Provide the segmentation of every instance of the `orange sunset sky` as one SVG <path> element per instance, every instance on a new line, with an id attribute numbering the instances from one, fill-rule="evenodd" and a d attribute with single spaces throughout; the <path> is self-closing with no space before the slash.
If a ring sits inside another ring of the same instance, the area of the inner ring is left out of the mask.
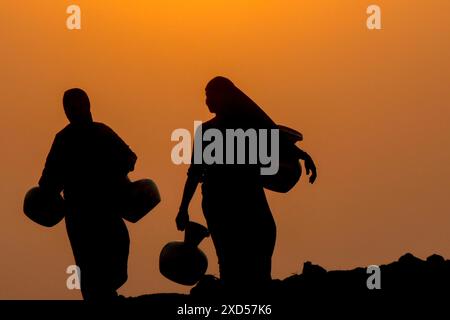
<path id="1" fill-rule="evenodd" d="M 450 0 L 397 0 L 393 1 L 333 0 L 161 0 L 155 1 L 93 0 L 0 0 L 0 136 L 1 140 L 0 247 L 0 299 L 81 299 L 80 291 L 66 289 L 66 267 L 74 263 L 63 222 L 49 230 L 28 220 L 21 211 L 24 193 L 37 183 L 54 136 L 66 123 L 61 101 L 64 89 L 82 86 L 90 96 L 94 118 L 111 126 L 140 157 L 131 179 L 149 177 L 158 183 L 163 200 L 153 212 L 137 224 L 128 224 L 131 240 L 128 281 L 119 291 L 126 296 L 162 292 L 188 292 L 189 288 L 172 283 L 158 272 L 158 255 L 164 243 L 183 238 L 174 223 L 188 167 L 171 163 L 171 132 L 177 128 L 192 128 L 194 120 L 206 120 L 211 117 L 204 103 L 204 86 L 215 75 L 225 75 L 255 100 L 277 122 L 300 130 L 306 139 L 300 145 L 316 159 L 319 172 L 317 183 L 311 187 L 304 178 L 289 194 L 266 193 L 279 230 L 273 262 L 273 277 L 282 278 L 301 271 L 303 262 L 310 260 L 329 269 L 344 269 L 391 262 L 408 251 L 424 259 L 433 252 L 450 257 Z M 366 8 L 374 2 L 382 9 L 382 31 L 369 31 L 366 27 Z M 66 27 L 66 7 L 77 3 L 82 9 L 82 30 L 69 31 Z M 210 259 L 209 273 L 219 275 L 212 242 L 209 238 L 200 245 Z M 190 210 L 193 220 L 204 223 L 198 191 Z"/>

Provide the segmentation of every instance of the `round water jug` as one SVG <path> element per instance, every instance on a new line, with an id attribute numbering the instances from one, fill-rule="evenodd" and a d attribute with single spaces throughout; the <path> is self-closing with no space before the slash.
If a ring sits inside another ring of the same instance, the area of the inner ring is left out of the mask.
<path id="1" fill-rule="evenodd" d="M 208 230 L 203 226 L 194 222 L 189 222 L 186 228 L 184 241 L 177 241 L 171 242 L 165 245 L 160 253 L 159 266 L 161 274 L 170 280 L 183 285 L 191 286 L 196 284 L 206 272 L 208 265 L 208 261 L 206 255 L 197 247 L 205 237 L 209 236 Z"/>
<path id="2" fill-rule="evenodd" d="M 125 201 L 124 207 L 122 211 L 122 217 L 126 220 L 133 223 L 137 222 L 149 213 L 152 209 L 158 205 L 161 200 L 160 194 L 156 184 L 152 180 L 148 179 L 143 179 L 133 182 L 129 182 L 126 188 L 124 201 Z"/>
<path id="3" fill-rule="evenodd" d="M 297 183 L 301 177 L 302 171 L 298 156 L 300 152 L 295 144 L 296 142 L 304 140 L 301 133 L 293 129 L 279 125 L 278 127 L 280 136 L 279 139 L 279 165 L 278 172 L 273 175 L 263 175 L 262 178 L 263 185 L 265 188 L 275 192 L 286 193 L 292 189 Z"/>
<path id="4" fill-rule="evenodd" d="M 27 217 L 36 223 L 46 227 L 52 227 L 59 223 L 64 218 L 66 209 L 64 200 L 60 194 L 56 194 L 52 195 L 44 192 L 40 187 L 34 187 L 26 193 L 24 200 L 23 211 Z"/>

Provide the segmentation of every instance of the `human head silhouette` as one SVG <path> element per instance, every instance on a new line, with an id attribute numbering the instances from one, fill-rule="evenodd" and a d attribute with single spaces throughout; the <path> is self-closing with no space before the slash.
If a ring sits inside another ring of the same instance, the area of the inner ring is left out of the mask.
<path id="1" fill-rule="evenodd" d="M 67 90 L 64 94 L 63 99 L 63 104 L 65 113 L 70 123 L 76 125 L 80 124 L 84 124 L 92 122 L 92 116 L 90 110 L 90 103 L 89 98 L 85 91 L 81 89 L 77 88 Z"/>
<path id="2" fill-rule="evenodd" d="M 275 123 L 268 116 L 255 102 L 236 86 L 235 86 L 233 82 L 227 78 L 222 76 L 217 76 L 208 82 L 205 90 L 206 92 L 206 103 L 211 113 L 215 113 L 217 116 L 238 121 L 250 127 L 264 128 L 275 127 Z"/>
<path id="3" fill-rule="evenodd" d="M 210 112 L 218 114 L 222 114 L 227 112 L 227 108 L 231 99 L 232 95 L 236 88 L 231 80 L 221 76 L 217 76 L 208 82 L 205 90 L 206 92 L 206 103 Z"/>

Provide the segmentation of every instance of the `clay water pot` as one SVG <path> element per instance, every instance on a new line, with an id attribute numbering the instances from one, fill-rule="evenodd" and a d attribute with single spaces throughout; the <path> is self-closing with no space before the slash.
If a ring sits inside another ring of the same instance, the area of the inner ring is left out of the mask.
<path id="1" fill-rule="evenodd" d="M 151 179 L 142 179 L 134 182 L 128 181 L 124 193 L 124 200 L 122 212 L 122 217 L 129 222 L 136 223 L 145 216 L 160 203 L 161 199 L 157 185 Z"/>
<path id="2" fill-rule="evenodd" d="M 292 189 L 297 183 L 301 177 L 302 171 L 298 156 L 299 152 L 298 148 L 295 143 L 304 139 L 301 133 L 293 129 L 279 125 L 278 127 L 280 136 L 279 139 L 279 168 L 277 173 L 273 175 L 261 175 L 264 188 L 277 192 L 286 193 Z"/>
<path id="3" fill-rule="evenodd" d="M 206 272 L 208 265 L 208 261 L 206 255 L 197 247 L 203 239 L 209 235 L 207 228 L 195 222 L 189 222 L 186 228 L 184 241 L 177 241 L 171 242 L 165 245 L 160 253 L 159 266 L 161 274 L 170 280 L 183 285 L 191 286 L 196 284 Z"/>
<path id="4" fill-rule="evenodd" d="M 52 195 L 44 192 L 40 187 L 34 187 L 27 192 L 24 199 L 23 211 L 28 218 L 40 225 L 47 227 L 52 227 L 59 223 L 64 218 L 66 211 L 64 199 L 60 194 L 56 194 Z"/>

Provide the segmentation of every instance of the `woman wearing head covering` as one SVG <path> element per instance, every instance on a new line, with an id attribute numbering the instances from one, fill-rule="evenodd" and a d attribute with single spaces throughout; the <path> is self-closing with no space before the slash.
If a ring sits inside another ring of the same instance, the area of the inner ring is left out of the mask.
<path id="1" fill-rule="evenodd" d="M 129 234 L 116 200 L 121 198 L 128 173 L 134 170 L 137 157 L 125 142 L 110 128 L 105 124 L 93 121 L 88 95 L 82 89 L 74 88 L 65 92 L 63 102 L 65 113 L 70 123 L 57 134 L 48 155 L 39 185 L 44 194 L 58 195 L 63 191 L 67 211 L 65 217 L 66 227 L 76 264 L 81 269 L 81 292 L 85 300 L 109 300 L 117 298 L 117 291 L 127 280 L 127 266 L 129 251 Z"/>
<path id="2" fill-rule="evenodd" d="M 259 164 L 198 164 L 193 161 L 188 171 L 188 175 L 180 208 L 176 221 L 179 230 L 183 230 L 189 220 L 188 207 L 198 184 L 202 183 L 202 208 L 218 257 L 220 272 L 220 277 L 224 285 L 229 288 L 240 289 L 246 288 L 258 290 L 266 286 L 271 281 L 271 260 L 275 244 L 276 234 L 276 226 L 265 195 L 261 177 Z M 229 80 L 223 77 L 216 77 L 209 82 L 206 88 L 206 103 L 210 111 L 216 116 L 201 126 L 201 132 L 205 132 L 209 129 L 219 130 L 224 138 L 224 145 L 226 145 L 226 129 L 277 129 L 276 125 L 262 109 Z M 223 159 L 229 151 L 225 147 Z M 208 145 L 203 140 L 203 149 Z"/>

